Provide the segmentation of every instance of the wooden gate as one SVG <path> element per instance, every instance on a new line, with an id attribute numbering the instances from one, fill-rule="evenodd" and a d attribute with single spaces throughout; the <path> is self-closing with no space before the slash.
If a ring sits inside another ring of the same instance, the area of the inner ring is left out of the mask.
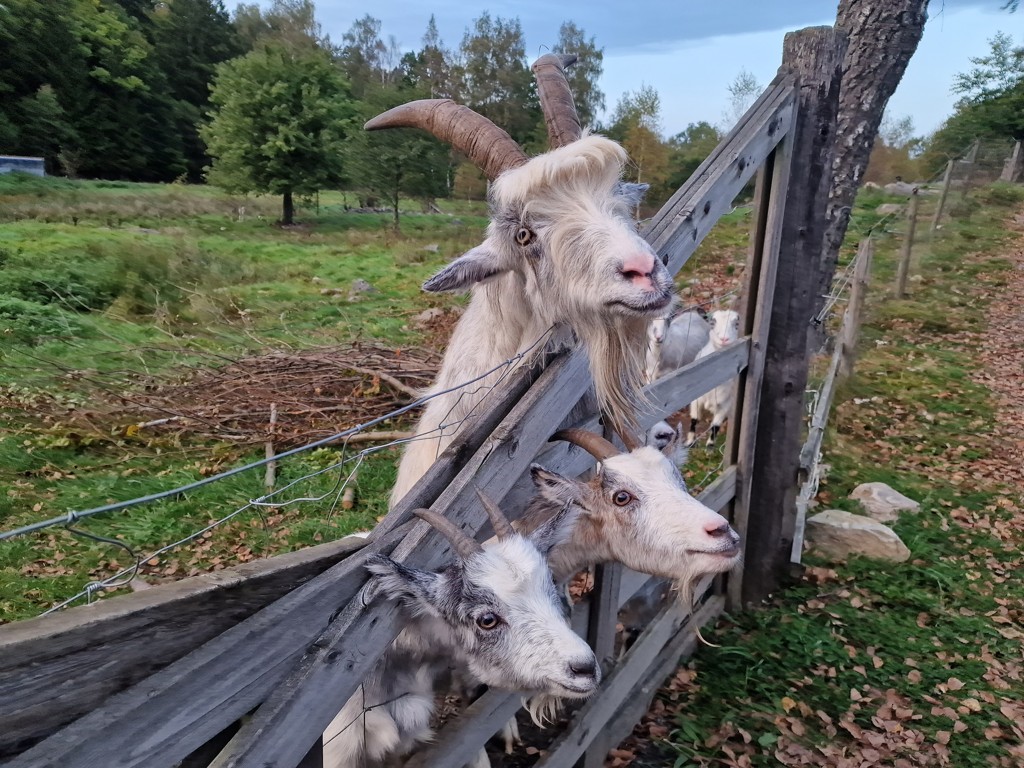
<path id="1" fill-rule="evenodd" d="M 318 766 L 321 734 L 397 633 L 401 619 L 394 604 L 363 605 L 359 598 L 369 554 L 380 552 L 419 568 L 438 568 L 450 558 L 448 541 L 411 515 L 415 507 L 430 506 L 470 532 L 485 526 L 473 489 L 478 485 L 510 512 L 523 509 L 532 489 L 527 469 L 534 460 L 561 474 L 578 475 L 592 467 L 593 458 L 573 446 L 547 443 L 555 425 L 563 425 L 591 386 L 583 352 L 570 351 L 515 374 L 488 396 L 485 412 L 468 424 L 427 475 L 377 527 L 371 541 L 348 539 L 0 629 L 0 753 L 12 768 L 227 766 L 246 768 Z M 782 70 L 734 129 L 648 225 L 645 236 L 675 275 L 757 172 L 756 207 L 740 308 L 743 336 L 737 343 L 651 384 L 645 392 L 651 405 L 640 417 L 645 428 L 719 384 L 738 378 L 740 396 L 730 424 L 724 470 L 699 497 L 711 508 L 730 515 L 747 544 L 746 561 L 756 564 L 780 545 L 751 536 L 752 478 L 771 452 L 761 444 L 774 426 L 764 418 L 762 391 L 779 363 L 768 355 L 773 309 L 789 296 L 801 267 L 786 260 L 813 247 L 796 241 L 823 227 L 825 198 L 808 180 L 826 176 L 831 158 L 821 139 L 834 124 L 841 47 L 832 28 L 816 28 L 788 35 Z M 717 617 L 729 599 L 740 601 L 743 573 L 735 573 L 711 586 L 692 615 L 676 602 L 665 605 L 621 659 L 611 660 L 618 608 L 648 582 L 648 577 L 614 566 L 602 566 L 589 600 L 575 606 L 572 623 L 591 643 L 609 670 L 598 694 L 575 711 L 569 724 L 546 749 L 537 766 L 596 766 L 642 715 L 659 684 L 695 645 L 694 628 Z M 409 766 L 457 766 L 468 762 L 521 705 L 517 695 L 492 689 L 441 730 L 436 742 L 412 757 Z M 600 429 L 597 413 L 574 425 Z"/>

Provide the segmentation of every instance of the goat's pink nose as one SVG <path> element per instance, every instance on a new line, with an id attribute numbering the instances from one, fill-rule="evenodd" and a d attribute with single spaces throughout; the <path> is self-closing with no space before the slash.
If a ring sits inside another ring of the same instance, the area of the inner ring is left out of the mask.
<path id="1" fill-rule="evenodd" d="M 705 525 L 705 532 L 713 537 L 724 537 L 730 535 L 730 527 L 727 522 L 719 524 L 715 522 L 710 522 Z"/>
<path id="2" fill-rule="evenodd" d="M 646 290 L 655 290 L 652 277 L 655 266 L 655 257 L 651 253 L 637 252 L 628 256 L 624 259 L 620 268 L 620 273 L 636 287 Z"/>

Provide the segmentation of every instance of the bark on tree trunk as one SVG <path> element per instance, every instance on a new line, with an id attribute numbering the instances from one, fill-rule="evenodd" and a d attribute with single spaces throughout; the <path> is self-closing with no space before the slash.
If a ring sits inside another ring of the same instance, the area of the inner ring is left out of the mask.
<path id="1" fill-rule="evenodd" d="M 293 194 L 291 190 L 289 190 L 283 193 L 283 206 L 282 225 L 292 225 L 294 218 L 294 207 Z"/>
<path id="2" fill-rule="evenodd" d="M 841 245 L 850 220 L 850 212 L 873 146 L 886 104 L 902 78 L 908 63 L 920 41 L 927 16 L 926 11 L 928 0 L 839 0 L 836 27 L 848 33 L 850 43 L 844 59 L 837 134 L 837 142 L 829 197 L 828 224 L 820 269 L 815 314 L 820 311 L 829 292 Z M 812 349 L 817 347 L 817 333 L 812 333 Z"/>

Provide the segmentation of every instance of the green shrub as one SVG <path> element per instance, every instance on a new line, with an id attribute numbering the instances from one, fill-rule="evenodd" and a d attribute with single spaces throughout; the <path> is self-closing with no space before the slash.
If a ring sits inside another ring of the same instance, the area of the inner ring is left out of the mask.
<path id="1" fill-rule="evenodd" d="M 57 337 L 68 337 L 81 332 L 79 324 L 55 307 L 11 297 L 0 296 L 0 338 L 11 340 L 29 345 L 35 345 L 44 340 Z"/>

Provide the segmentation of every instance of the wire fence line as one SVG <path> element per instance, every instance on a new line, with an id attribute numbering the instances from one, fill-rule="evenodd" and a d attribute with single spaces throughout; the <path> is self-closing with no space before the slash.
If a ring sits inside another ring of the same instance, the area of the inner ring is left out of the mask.
<path id="1" fill-rule="evenodd" d="M 132 558 L 132 564 L 104 578 L 89 581 L 76 594 L 44 611 L 44 615 L 60 610 L 82 599 L 90 602 L 97 593 L 130 585 L 138 574 L 142 564 L 189 543 L 247 512 L 254 511 L 262 517 L 263 508 L 283 508 L 300 504 L 319 503 L 331 498 L 326 520 L 334 514 L 345 490 L 354 480 L 360 467 L 369 456 L 413 441 L 432 440 L 454 434 L 466 421 L 474 416 L 486 400 L 486 394 L 506 380 L 511 373 L 546 349 L 554 328 L 549 328 L 523 350 L 483 373 L 457 385 L 419 398 L 401 407 L 325 438 L 189 483 L 164 491 L 65 514 L 1 532 L 0 541 L 58 526 L 74 535 L 121 548 Z M 203 487 L 310 451 L 341 443 L 341 459 L 289 481 L 285 485 L 253 498 L 200 529 L 144 555 L 139 555 L 126 542 L 92 533 L 73 526 L 80 521 L 99 515 L 140 506 L 171 498 L 181 497 Z M 460 394 L 436 428 L 419 435 L 388 440 L 348 455 L 348 442 L 350 438 L 383 422 L 416 410 L 432 400 L 456 392 Z M 290 493 L 300 485 L 334 472 L 339 473 L 336 482 L 322 494 Z M 453 421 L 451 414 L 468 397 L 478 398 L 464 417 Z M 438 439 L 438 454 L 442 444 Z"/>

